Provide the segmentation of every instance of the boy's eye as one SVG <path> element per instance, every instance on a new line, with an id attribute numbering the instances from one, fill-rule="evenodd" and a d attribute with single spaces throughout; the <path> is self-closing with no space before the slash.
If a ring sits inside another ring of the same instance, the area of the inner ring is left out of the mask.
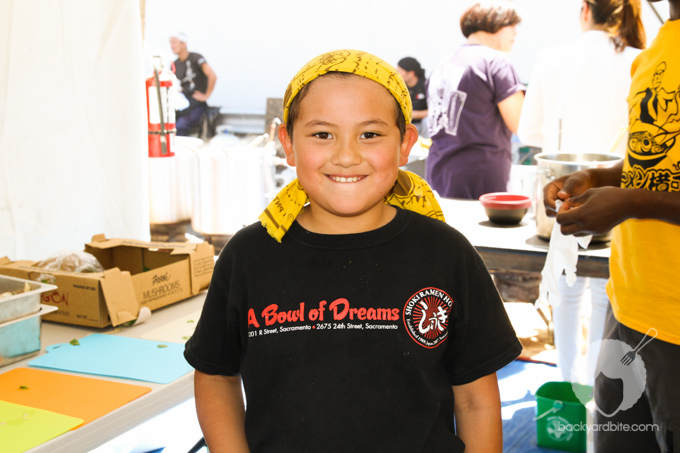
<path id="1" fill-rule="evenodd" d="M 325 140 L 332 138 L 332 134 L 331 134 L 327 132 L 316 132 L 318 133 L 314 133 L 313 136 Z"/>
<path id="2" fill-rule="evenodd" d="M 374 132 L 366 132 L 362 134 L 361 133 L 361 138 L 364 139 L 371 139 L 379 137 L 379 134 Z"/>

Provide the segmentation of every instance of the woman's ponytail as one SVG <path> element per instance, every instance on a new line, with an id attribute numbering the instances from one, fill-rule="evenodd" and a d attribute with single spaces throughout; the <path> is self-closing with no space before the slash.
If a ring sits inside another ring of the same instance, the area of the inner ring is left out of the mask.
<path id="1" fill-rule="evenodd" d="M 641 18 L 641 0 L 590 0 L 586 2 L 591 6 L 594 22 L 599 25 L 603 25 L 610 34 L 618 52 L 623 51 L 627 46 L 641 49 L 646 48 L 646 36 Z"/>
<path id="2" fill-rule="evenodd" d="M 627 46 L 643 50 L 646 46 L 646 35 L 641 18 L 641 4 L 640 0 L 623 0 L 623 8 L 620 26 L 617 31 L 617 35 L 615 39 L 615 43 L 618 51 L 622 51 Z M 618 41 L 621 43 L 619 46 Z"/>

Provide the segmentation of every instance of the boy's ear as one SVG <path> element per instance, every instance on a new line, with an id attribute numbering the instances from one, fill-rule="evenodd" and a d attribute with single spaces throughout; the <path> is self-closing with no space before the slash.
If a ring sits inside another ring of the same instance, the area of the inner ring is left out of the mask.
<path id="1" fill-rule="evenodd" d="M 293 150 L 292 140 L 289 133 L 288 134 L 287 125 L 284 123 L 279 126 L 278 132 L 278 137 L 286 156 L 286 162 L 291 166 L 295 166 L 295 158 Z"/>
<path id="2" fill-rule="evenodd" d="M 402 166 L 406 164 L 411 151 L 419 136 L 417 128 L 412 124 L 407 124 L 406 127 L 400 149 L 399 166 Z"/>

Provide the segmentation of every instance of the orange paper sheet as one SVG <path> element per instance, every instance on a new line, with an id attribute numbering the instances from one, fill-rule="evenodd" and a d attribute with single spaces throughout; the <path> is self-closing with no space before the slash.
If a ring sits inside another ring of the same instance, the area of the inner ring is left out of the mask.
<path id="1" fill-rule="evenodd" d="M 151 391 L 151 388 L 93 378 L 83 377 L 48 371 L 25 368 L 17 368 L 0 374 L 0 400 L 13 403 L 45 410 L 82 419 L 86 424 L 114 410 Z"/>

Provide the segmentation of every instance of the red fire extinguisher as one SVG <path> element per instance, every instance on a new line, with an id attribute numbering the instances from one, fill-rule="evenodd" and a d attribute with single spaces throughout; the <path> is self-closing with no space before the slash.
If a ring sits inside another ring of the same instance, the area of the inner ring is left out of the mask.
<path id="1" fill-rule="evenodd" d="M 146 79 L 147 116 L 148 122 L 148 157 L 174 157 L 173 147 L 174 137 L 176 132 L 175 125 L 175 119 L 174 90 L 171 73 L 163 68 L 159 70 L 160 58 L 154 57 L 154 75 Z"/>

